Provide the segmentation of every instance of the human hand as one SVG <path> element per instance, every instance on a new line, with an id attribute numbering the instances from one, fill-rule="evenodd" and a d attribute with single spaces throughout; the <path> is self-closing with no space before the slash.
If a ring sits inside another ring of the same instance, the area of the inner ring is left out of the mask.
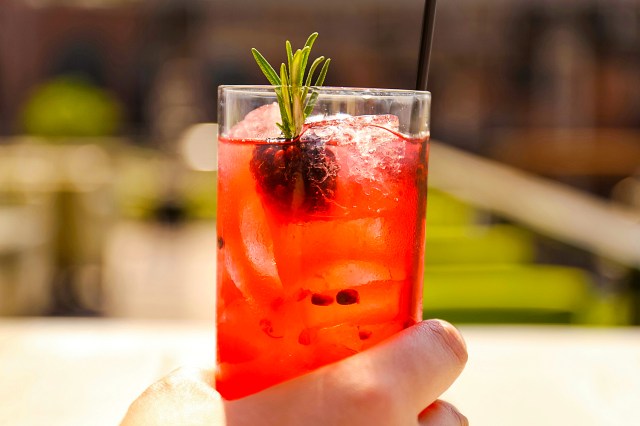
<path id="1" fill-rule="evenodd" d="M 437 399 L 460 374 L 467 360 L 466 346 L 460 334 L 449 324 L 434 319 L 416 324 L 372 348 L 336 363 L 238 400 L 226 401 L 214 390 L 214 371 L 182 369 L 172 373 L 151 386 L 131 406 L 120 426 L 145 425 L 172 425 L 246 426 L 250 425 L 281 426 L 305 425 L 312 426 L 365 425 L 369 426 L 412 425 L 429 426 L 468 425 L 468 420 L 451 405 Z"/>

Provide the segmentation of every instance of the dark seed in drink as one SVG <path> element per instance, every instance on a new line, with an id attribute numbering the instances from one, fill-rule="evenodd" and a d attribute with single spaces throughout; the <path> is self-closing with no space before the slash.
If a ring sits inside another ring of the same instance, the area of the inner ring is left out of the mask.
<path id="1" fill-rule="evenodd" d="M 336 300 L 338 304 L 343 305 L 348 305 L 356 303 L 359 303 L 359 294 L 357 290 L 351 289 L 345 289 L 337 293 Z"/>
<path id="2" fill-rule="evenodd" d="M 360 330 L 359 332 L 359 336 L 360 340 L 365 340 L 369 339 L 372 334 L 372 331 L 366 330 Z"/>
<path id="3" fill-rule="evenodd" d="M 311 298 L 311 303 L 315 305 L 322 306 L 327 306 L 333 303 L 334 300 L 332 296 L 320 294 L 318 293 L 314 293 Z"/>

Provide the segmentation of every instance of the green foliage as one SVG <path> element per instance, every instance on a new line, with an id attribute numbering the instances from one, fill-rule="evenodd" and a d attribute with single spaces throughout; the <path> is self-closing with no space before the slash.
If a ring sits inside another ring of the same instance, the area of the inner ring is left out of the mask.
<path id="1" fill-rule="evenodd" d="M 122 115 L 120 105 L 110 93 L 79 78 L 63 76 L 51 80 L 36 88 L 25 104 L 22 113 L 22 122 L 24 130 L 27 134 L 39 136 L 64 138 L 69 137 L 93 137 L 108 136 L 115 133 L 120 124 Z"/>
<path id="2" fill-rule="evenodd" d="M 313 87 L 323 86 L 331 59 L 321 56 L 315 59 L 306 74 L 310 51 L 319 33 L 313 33 L 308 38 L 304 47 L 293 52 L 291 44 L 287 39 L 285 44 L 287 55 L 287 64 L 281 63 L 279 75 L 275 70 L 258 50 L 253 48 L 252 53 L 258 65 L 268 80 L 275 88 L 282 120 L 278 125 L 286 139 L 293 139 L 301 133 L 305 119 L 310 115 L 317 100 L 318 95 L 311 87 L 314 75 L 319 65 L 323 64 Z"/>

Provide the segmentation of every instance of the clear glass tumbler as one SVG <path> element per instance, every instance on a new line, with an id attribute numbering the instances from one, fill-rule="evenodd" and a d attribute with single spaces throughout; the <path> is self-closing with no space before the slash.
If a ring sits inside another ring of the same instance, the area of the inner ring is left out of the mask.
<path id="1" fill-rule="evenodd" d="M 239 398 L 366 349 L 421 319 L 429 136 L 430 93 L 420 91 L 356 88 L 311 88 L 311 96 L 317 96 L 315 108 L 306 121 L 301 135 L 293 140 L 283 140 L 277 124 L 281 119 L 273 86 L 223 86 L 219 88 L 217 310 L 217 390 L 227 399 Z"/>

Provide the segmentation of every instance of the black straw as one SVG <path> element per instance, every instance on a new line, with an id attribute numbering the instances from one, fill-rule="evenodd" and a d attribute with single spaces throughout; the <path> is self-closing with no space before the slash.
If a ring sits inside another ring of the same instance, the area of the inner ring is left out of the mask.
<path id="1" fill-rule="evenodd" d="M 427 84 L 432 42 L 433 38 L 435 13 L 436 5 L 436 0 L 425 0 L 424 14 L 423 18 L 421 40 L 419 55 L 418 70 L 417 75 L 416 90 L 427 91 Z"/>

